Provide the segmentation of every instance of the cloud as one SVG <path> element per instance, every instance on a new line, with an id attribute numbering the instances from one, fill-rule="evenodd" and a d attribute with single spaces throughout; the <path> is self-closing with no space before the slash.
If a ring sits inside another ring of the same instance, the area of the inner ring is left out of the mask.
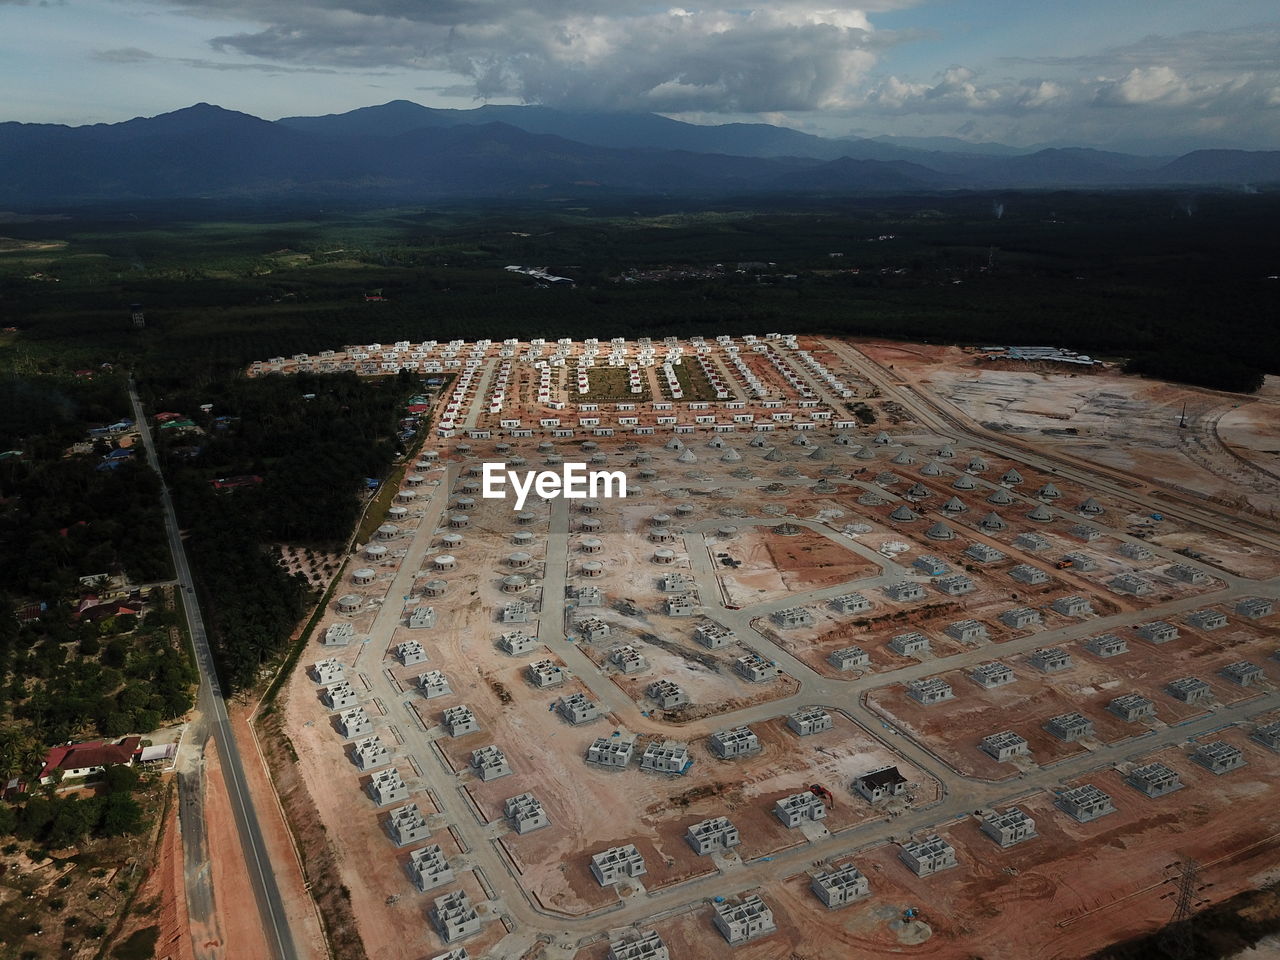
<path id="1" fill-rule="evenodd" d="M 336 69 L 396 68 L 446 70 L 470 81 L 476 96 L 586 109 L 731 112 L 833 109 L 856 103 L 859 87 L 885 48 L 912 36 L 873 29 L 870 12 L 907 5 L 911 0 L 878 0 L 855 7 L 836 1 L 781 0 L 694 8 L 662 7 L 640 0 L 429 0 L 304 0 L 294 3 L 242 0 L 176 0 L 187 12 L 245 20 L 261 27 L 212 38 L 213 49 L 278 63 L 319 64 Z"/>
<path id="2" fill-rule="evenodd" d="M 1221 142 L 1273 148 L 1280 143 L 1280 64 L 1274 52 L 1280 47 L 1280 27 L 1264 25 L 1252 30 L 1198 31 L 1171 36 L 1150 35 L 1138 41 L 1075 57 L 1006 58 L 996 61 L 999 74 L 953 65 L 927 81 L 894 75 L 869 81 L 860 111 L 893 123 L 914 116 L 972 138 L 1009 138 L 1017 142 L 1079 140 L 1083 142 L 1121 144 L 1131 150 L 1144 139 L 1167 142 L 1203 136 Z"/>
<path id="3" fill-rule="evenodd" d="M 239 71 L 259 72 L 273 74 L 335 74 L 340 72 L 332 68 L 287 66 L 266 63 L 219 61 L 202 58 L 191 58 L 160 56 L 137 47 L 127 47 L 92 51 L 89 57 L 99 62 L 124 65 L 141 64 L 175 64 L 193 68 L 232 72 Z"/>
<path id="4" fill-rule="evenodd" d="M 399 75 L 403 91 L 417 90 L 450 100 L 482 99 L 606 111 L 652 111 L 706 122 L 766 118 L 837 136 L 872 124 L 885 132 L 952 135 L 1026 143 L 1048 140 L 1100 143 L 1205 135 L 1226 142 L 1271 147 L 1280 145 L 1280 22 L 1243 29 L 1154 34 L 1071 57 L 993 56 L 1010 52 L 1018 34 L 992 36 L 987 51 L 971 42 L 949 46 L 948 18 L 940 16 L 931 30 L 885 30 L 879 14 L 928 0 L 709 0 L 705 6 L 668 6 L 648 0 L 131 0 L 153 3 L 207 25 L 210 56 L 160 56 L 125 44 L 97 53 L 99 61 L 142 69 L 160 61 L 204 70 Z M 931 51 L 947 59 L 964 49 L 963 60 L 935 71 L 903 68 Z M 891 48 L 929 37 L 909 62 Z M 1097 33 L 1106 37 L 1108 24 L 1102 16 Z"/>
<path id="5" fill-rule="evenodd" d="M 91 52 L 91 58 L 100 62 L 124 64 L 128 64 L 158 61 L 162 59 L 149 52 L 135 47 L 100 50 Z"/>
<path id="6" fill-rule="evenodd" d="M 1097 87 L 1094 97 L 1094 103 L 1105 106 L 1130 106 L 1158 104 L 1176 106 L 1184 106 L 1213 93 L 1213 85 L 1201 85 L 1198 89 L 1170 66 L 1134 67 L 1122 78 L 1103 82 Z"/>
<path id="7" fill-rule="evenodd" d="M 891 113 L 951 113 L 955 112 L 1016 114 L 1052 108 L 1069 102 L 1074 94 L 1069 86 L 1055 80 L 1032 78 L 984 81 L 971 69 L 961 66 L 951 66 L 932 83 L 912 82 L 891 76 L 873 86 L 866 94 L 863 106 L 872 110 Z"/>
<path id="8" fill-rule="evenodd" d="M 1150 34 L 1132 43 L 1105 48 L 1094 53 L 1069 57 L 1002 58 L 1007 64 L 1026 63 L 1048 66 L 1101 68 L 1146 67 L 1175 65 L 1183 69 L 1203 69 L 1219 72 L 1262 71 L 1276 72 L 1280 67 L 1280 24 L 1261 24 L 1245 29 L 1214 31 L 1190 31 L 1174 35 Z"/>

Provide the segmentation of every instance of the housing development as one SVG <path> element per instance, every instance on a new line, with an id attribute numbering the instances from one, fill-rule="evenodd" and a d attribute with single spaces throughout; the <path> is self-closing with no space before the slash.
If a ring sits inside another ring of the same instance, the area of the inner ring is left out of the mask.
<path id="1" fill-rule="evenodd" d="M 929 381 L 846 341 L 773 334 L 750 337 L 368 344 L 254 363 L 250 376 L 350 370 L 374 377 L 409 372 L 439 392 L 368 541 L 353 544 L 281 702 L 301 784 L 323 826 L 369 957 L 651 959 L 732 955 L 753 958 L 894 955 L 926 942 L 929 957 L 967 958 L 1018 943 L 1024 956 L 1080 956 L 1131 931 L 1134 916 L 1166 918 L 1180 865 L 1198 859 L 1224 894 L 1258 884 L 1272 863 L 1253 852 L 1280 829 L 1279 537 L 1264 524 L 1154 490 L 1141 476 L 983 427 L 932 396 Z M 561 471 L 569 463 L 624 474 L 626 483 L 587 497 L 486 495 L 485 471 Z M 988 369 L 1006 357 L 1093 369 L 1097 362 L 1061 350 L 987 348 L 974 362 Z"/>

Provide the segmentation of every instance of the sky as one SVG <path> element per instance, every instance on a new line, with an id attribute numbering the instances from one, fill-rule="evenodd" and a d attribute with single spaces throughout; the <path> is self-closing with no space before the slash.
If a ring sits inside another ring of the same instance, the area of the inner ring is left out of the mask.
<path id="1" fill-rule="evenodd" d="M 651 111 L 694 122 L 765 121 L 827 136 L 942 136 L 1023 146 L 1066 143 L 1156 153 L 1205 146 L 1280 149 L 1280 9 L 1273 0 L 871 0 L 867 3 L 739 0 L 672 6 L 640 0 L 0 0 L 0 120 L 90 124 L 153 115 L 203 101 L 267 118 L 339 112 L 395 99 L 464 109 L 486 103 L 534 103 L 566 109 L 618 112 Z"/>

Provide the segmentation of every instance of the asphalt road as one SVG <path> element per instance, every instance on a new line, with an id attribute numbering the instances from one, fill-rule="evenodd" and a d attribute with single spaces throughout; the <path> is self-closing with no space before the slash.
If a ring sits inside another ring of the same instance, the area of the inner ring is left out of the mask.
<path id="1" fill-rule="evenodd" d="M 1095 744 L 1083 753 L 1047 768 L 1034 767 L 1013 780 L 991 782 L 958 774 L 902 730 L 889 725 L 862 700 L 871 688 L 974 665 L 998 654 L 985 645 L 889 671 L 837 678 L 824 676 L 759 634 L 752 622 L 781 607 L 825 602 L 842 592 L 877 589 L 894 580 L 924 578 L 816 521 L 788 516 L 789 521 L 827 537 L 874 561 L 881 570 L 860 580 L 782 597 L 736 610 L 726 607 L 702 535 L 725 521 L 717 516 L 683 528 L 690 572 L 697 582 L 703 612 L 735 630 L 739 643 L 771 657 L 800 682 L 800 689 L 789 698 L 752 705 L 682 729 L 729 726 L 766 720 L 805 705 L 819 705 L 844 714 L 941 783 L 939 799 L 908 810 L 896 818 L 874 820 L 761 859 L 723 868 L 715 874 L 632 898 L 619 907 L 576 918 L 557 914 L 531 898 L 494 847 L 494 840 L 510 830 L 505 821 L 484 822 L 462 791 L 473 775 L 467 770 L 455 771 L 435 757 L 431 741 L 448 736 L 429 719 L 424 730 L 407 707 L 420 695 L 392 684 L 385 670 L 363 666 L 370 685 L 368 700 L 388 704 L 391 717 L 410 719 L 399 754 L 414 757 L 413 791 L 428 789 L 441 812 L 432 827 L 451 824 L 469 852 L 459 866 L 481 871 L 493 893 L 492 910 L 517 922 L 515 929 L 496 949 L 496 955 L 511 955 L 531 930 L 550 937 L 569 956 L 578 937 L 631 923 L 647 922 L 715 896 L 733 896 L 820 859 L 841 856 L 1013 801 L 1034 791 L 1052 790 L 1089 771 L 1128 761 L 1222 726 L 1243 723 L 1280 703 L 1280 691 L 1235 705 L 1216 705 L 1208 715 L 1178 726 L 1157 725 L 1144 736 L 1111 744 Z M 619 725 L 633 732 L 671 732 L 627 696 L 567 636 L 563 597 L 569 584 L 571 512 L 567 501 L 558 498 L 550 503 L 537 635 L 611 713 Z M 1211 592 L 1038 632 L 1000 645 L 998 656 L 1009 657 L 1039 647 L 1250 595 L 1277 596 L 1280 583 L 1252 581 L 1205 566 L 1225 586 Z M 448 477 L 434 492 L 387 597 L 407 595 L 452 496 L 453 464 Z M 387 648 L 403 612 L 401 604 L 390 598 L 376 617 L 368 655 L 388 657 Z M 737 524 L 773 524 L 782 517 L 736 519 Z M 1159 555 L 1201 566 L 1153 544 Z M 793 485 L 812 484 L 813 478 L 798 476 L 786 482 Z M 971 536 L 969 522 L 951 521 Z M 658 481 L 654 494 L 668 486 Z"/>
<path id="2" fill-rule="evenodd" d="M 941 782 L 940 799 L 909 810 L 893 820 L 875 820 L 674 887 L 644 893 L 602 913 L 570 918 L 549 910 L 529 895 L 493 843 L 510 828 L 504 821 L 485 822 L 463 790 L 473 774 L 452 769 L 431 743 L 445 735 L 431 709 L 425 727 L 409 707 L 419 694 L 392 681 L 385 669 L 390 641 L 405 609 L 398 599 L 410 593 L 450 498 L 456 462 L 426 508 L 371 630 L 365 664 L 366 704 L 386 705 L 385 717 L 406 732 L 396 754 L 409 758 L 417 775 L 409 780 L 412 791 L 428 790 L 439 813 L 432 817 L 433 830 L 450 823 L 467 854 L 454 865 L 480 873 L 494 912 L 515 923 L 495 955 L 522 955 L 533 933 L 551 937 L 559 955 L 571 956 L 576 939 L 630 923 L 648 922 L 714 896 L 731 896 L 825 858 L 840 856 L 1014 800 L 1036 790 L 1052 790 L 1087 772 L 1124 762 L 1226 725 L 1241 723 L 1280 704 L 1280 691 L 1272 690 L 1241 704 L 1216 706 L 1205 716 L 1175 727 L 1159 725 L 1140 738 L 1098 745 L 1049 768 L 1034 767 L 1011 781 L 991 782 L 959 774 L 866 706 L 862 696 L 872 688 L 968 666 L 993 656 L 985 646 L 876 674 L 835 678 L 820 674 L 757 632 L 752 621 L 783 606 L 825 602 L 838 593 L 882 587 L 888 581 L 917 575 L 810 520 L 787 518 L 876 561 L 880 572 L 857 581 L 734 610 L 725 605 L 701 534 L 723 520 L 709 520 L 683 529 L 691 573 L 698 582 L 703 612 L 735 629 L 739 642 L 774 659 L 801 683 L 791 698 L 752 706 L 708 720 L 705 725 L 725 726 L 768 719 L 807 704 L 821 705 L 850 717 Z M 662 728 L 616 687 L 565 634 L 564 598 L 569 579 L 570 518 L 567 503 L 557 500 L 550 508 L 538 635 L 625 727 L 636 732 Z M 846 358 L 889 396 L 913 411 L 927 432 L 935 431 L 1146 504 L 1145 494 L 1088 465 L 1014 447 L 962 422 L 891 379 L 878 367 L 858 355 Z M 1000 646 L 1001 657 L 1103 630 L 1236 599 L 1246 594 L 1280 597 L 1280 580 L 1254 581 L 1204 567 L 1225 585 L 1214 592 L 1038 633 Z M 242 827 L 247 862 L 258 869 L 265 927 L 272 930 L 271 909 L 280 907 L 264 856 Z M 1266 535 L 1248 536 L 1231 517 L 1180 503 L 1163 511 L 1257 541 Z M 201 677 L 212 678 L 208 695 L 214 735 L 230 740 L 205 645 Z M 166 493 L 166 505 L 182 583 L 190 583 L 182 556 Z M 284 935 L 279 956 L 293 956 L 282 916 L 274 929 Z M 239 764 L 235 758 L 236 780 L 227 779 L 235 807 Z M 1160 556 L 1201 566 L 1153 545 Z M 483 396 L 492 367 L 483 371 L 477 396 Z M 970 536 L 972 521 L 955 520 Z M 479 400 L 465 422 L 475 424 Z M 812 483 L 813 478 L 795 477 L 790 484 Z M 735 523 L 773 523 L 781 517 Z M 1015 493 L 1020 504 L 1033 502 Z M 1051 508 L 1059 518 L 1070 514 Z"/>
<path id="3" fill-rule="evenodd" d="M 163 478 L 145 413 L 131 378 L 129 385 L 134 417 L 143 441 L 148 463 L 162 481 L 161 499 L 169 542 L 200 677 L 197 707 L 199 718 L 192 725 L 192 743 L 202 752 L 210 734 L 216 743 L 236 825 L 269 949 L 278 960 L 293 960 L 297 954 L 268 853 L 250 793 L 222 693 L 169 489 Z M 202 798 L 204 789 L 183 789 L 181 810 L 184 856 L 190 878 L 196 880 L 196 902 L 192 903 L 193 916 L 206 916 L 211 912 L 212 892 L 208 878 Z M 194 865 L 199 876 L 190 877 Z"/>

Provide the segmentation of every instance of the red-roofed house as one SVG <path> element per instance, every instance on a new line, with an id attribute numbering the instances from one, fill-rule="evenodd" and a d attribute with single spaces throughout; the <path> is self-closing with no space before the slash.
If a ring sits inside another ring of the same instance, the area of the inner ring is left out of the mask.
<path id="1" fill-rule="evenodd" d="M 132 736 L 115 743 L 101 741 L 62 745 L 49 749 L 38 779 L 43 784 L 52 783 L 55 771 L 61 771 L 64 779 L 82 778 L 104 771 L 106 767 L 120 764 L 131 765 L 140 747 L 140 737 Z"/>
<path id="2" fill-rule="evenodd" d="M 139 615 L 141 611 L 138 605 L 119 601 L 111 601 L 104 603 L 94 603 L 88 606 L 81 606 L 79 613 L 80 618 L 90 622 L 96 622 L 114 616 Z"/>

